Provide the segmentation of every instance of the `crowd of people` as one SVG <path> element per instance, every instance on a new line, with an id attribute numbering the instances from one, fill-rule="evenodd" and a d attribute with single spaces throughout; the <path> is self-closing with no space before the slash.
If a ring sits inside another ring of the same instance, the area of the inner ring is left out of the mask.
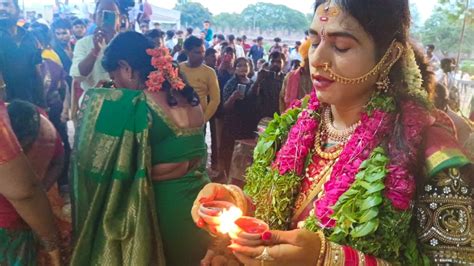
<path id="1" fill-rule="evenodd" d="M 40 17 L 30 21 L 21 20 L 18 0 L 0 0 L 0 265 L 273 265 L 387 265 L 391 263 L 414 265 L 445 263 L 462 264 L 474 263 L 472 196 L 474 145 L 473 121 L 459 113 L 460 94 L 455 82 L 456 61 L 450 58 L 438 59 L 431 43 L 423 53 L 408 37 L 410 21 L 408 0 L 397 0 L 378 6 L 366 1 L 316 1 L 313 22 L 301 40 L 291 45 L 276 37 L 267 52 L 262 36 L 250 41 L 244 36 L 216 33 L 210 21 L 203 21 L 202 29 L 164 30 L 150 19 L 152 10 L 146 0 L 128 14 L 115 0 L 98 0 L 91 21 L 57 15 L 50 24 Z M 257 235 L 245 234 L 215 237 L 220 226 L 203 218 L 199 212 L 201 204 L 212 200 L 227 201 L 268 224 L 271 230 Z M 244 142 L 252 146 L 249 166 L 236 159 L 238 144 Z"/>

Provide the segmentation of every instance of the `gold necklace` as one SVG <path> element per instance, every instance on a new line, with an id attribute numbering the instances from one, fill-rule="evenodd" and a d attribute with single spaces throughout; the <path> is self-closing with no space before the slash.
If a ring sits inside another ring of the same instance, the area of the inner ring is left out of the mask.
<path id="1" fill-rule="evenodd" d="M 343 130 L 339 130 L 335 128 L 332 122 L 331 116 L 331 112 L 329 107 L 326 107 L 323 112 L 322 120 L 322 124 L 324 128 L 324 133 L 326 133 L 329 139 L 336 140 L 334 141 L 341 142 L 347 142 L 347 141 L 355 131 L 357 127 L 361 124 L 361 120 L 355 123 L 349 127 Z"/>
<path id="2" fill-rule="evenodd" d="M 322 126 L 324 125 L 321 125 L 319 130 L 317 131 L 315 141 L 315 152 L 322 158 L 328 160 L 334 160 L 338 158 L 342 152 L 343 150 L 343 143 L 338 144 L 338 146 L 336 150 L 332 152 L 327 152 L 323 151 L 322 146 L 322 142 L 321 131 L 323 131 Z"/>

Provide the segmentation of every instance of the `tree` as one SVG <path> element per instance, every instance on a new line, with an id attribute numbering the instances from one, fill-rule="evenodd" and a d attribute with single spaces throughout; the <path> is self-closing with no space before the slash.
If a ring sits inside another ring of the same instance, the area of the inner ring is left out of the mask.
<path id="1" fill-rule="evenodd" d="M 448 16 L 448 19 L 452 21 L 462 20 L 462 25 L 459 39 L 458 48 L 457 61 L 459 61 L 462 52 L 466 34 L 474 27 L 474 5 L 472 0 L 440 0 L 440 4 L 442 4 Z"/>
<path id="2" fill-rule="evenodd" d="M 193 2 L 181 1 L 185 4 L 177 4 L 174 9 L 181 12 L 181 23 L 187 27 L 198 27 L 202 26 L 203 21 L 212 19 L 212 13 L 206 8 L 202 4 Z"/>
<path id="3" fill-rule="evenodd" d="M 418 9 L 415 3 L 410 3 L 411 22 L 412 20 L 411 29 L 411 34 L 414 39 L 419 40 L 421 39 L 421 34 L 423 26 L 421 21 L 421 17 Z"/>
<path id="4" fill-rule="evenodd" d="M 425 22 L 424 27 L 421 32 L 422 40 L 424 44 L 432 43 L 445 55 L 457 53 L 459 48 L 460 34 L 461 36 L 463 21 L 459 12 L 457 19 L 455 15 L 458 11 L 450 4 L 442 4 L 434 10 L 430 18 Z M 469 44 L 474 43 L 474 28 L 472 23 L 467 23 L 465 28 L 464 39 L 464 43 Z M 461 51 L 464 53 L 469 53 L 471 49 L 467 45 L 463 46 Z"/>
<path id="5" fill-rule="evenodd" d="M 269 3 L 262 3 L 260 2 L 249 6 L 242 11 L 241 16 L 241 20 L 247 28 L 267 30 L 285 29 L 289 31 L 297 31 L 307 29 L 310 23 L 308 20 L 306 15 L 301 12 L 290 8 L 284 5 L 277 5 Z"/>
<path id="6" fill-rule="evenodd" d="M 246 27 L 245 26 L 241 21 L 241 15 L 237 13 L 221 13 L 213 17 L 213 23 L 217 28 L 233 30 L 238 30 Z"/>

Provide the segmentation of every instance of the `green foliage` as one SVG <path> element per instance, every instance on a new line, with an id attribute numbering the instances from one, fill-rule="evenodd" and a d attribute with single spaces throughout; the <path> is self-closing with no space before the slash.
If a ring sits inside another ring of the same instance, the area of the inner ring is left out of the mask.
<path id="1" fill-rule="evenodd" d="M 275 157 L 277 151 L 285 140 L 291 128 L 295 123 L 301 111 L 308 104 L 308 96 L 303 101 L 302 108 L 294 108 L 281 115 L 275 115 L 274 119 L 269 123 L 266 129 L 261 135 L 254 151 L 254 161 L 251 167 L 247 169 L 246 176 L 246 180 L 245 193 L 252 198 L 256 206 L 255 217 L 263 220 L 269 224 L 270 228 L 275 229 L 283 230 L 287 229 L 289 221 L 294 204 L 295 197 L 299 190 L 301 178 L 293 173 L 289 173 L 284 175 L 280 175 L 277 170 L 273 169 L 271 165 Z"/>
<path id="2" fill-rule="evenodd" d="M 284 5 L 279 5 L 268 3 L 260 3 L 253 4 L 244 9 L 241 14 L 231 13 L 223 13 L 215 16 L 214 19 L 216 27 L 221 27 L 229 29 L 253 29 L 268 30 L 285 29 L 289 31 L 302 31 L 307 29 L 311 21 L 311 16 L 290 8 Z"/>
<path id="3" fill-rule="evenodd" d="M 472 76 L 473 74 L 474 76 L 474 60 L 465 60 L 461 62 L 460 66 L 460 70 L 465 73 L 467 73 Z"/>
<path id="4" fill-rule="evenodd" d="M 445 55 L 452 53 L 458 53 L 460 36 L 461 34 L 464 15 L 464 9 L 460 10 L 459 5 L 460 1 L 455 1 L 457 3 L 453 4 L 446 3 L 435 8 L 430 18 L 425 22 L 424 26 L 420 32 L 423 44 L 428 44 L 432 43 Z M 462 50 L 463 53 L 467 53 L 471 52 L 472 48 L 470 44 L 474 43 L 474 25 L 472 17 L 467 19 L 464 36 L 464 44 Z M 467 12 L 467 14 L 471 14 L 472 10 Z M 444 0 L 440 0 L 440 2 L 445 2 Z"/>
<path id="5" fill-rule="evenodd" d="M 219 28 L 229 29 L 232 30 L 237 30 L 242 29 L 246 26 L 245 25 L 241 23 L 241 19 L 240 14 L 236 13 L 221 13 L 219 14 L 214 16 L 213 21 L 215 26 Z"/>
<path id="6" fill-rule="evenodd" d="M 421 34 L 423 27 L 423 25 L 421 21 L 421 17 L 418 9 L 415 3 L 411 2 L 413 3 L 410 3 L 410 11 L 412 24 L 410 30 L 411 30 L 411 34 L 414 39 L 421 39 Z"/>
<path id="7" fill-rule="evenodd" d="M 386 168 L 389 160 L 383 148 L 377 147 L 372 153 L 369 159 L 363 162 L 360 167 L 355 181 L 349 189 L 342 195 L 334 206 L 334 219 L 338 222 L 331 237 L 332 240 L 339 242 L 348 237 L 355 238 L 363 237 L 373 233 L 377 230 L 380 222 L 379 213 L 379 207 L 382 203 L 383 199 L 382 191 L 384 190 L 384 178 L 388 172 Z"/>
<path id="8" fill-rule="evenodd" d="M 336 226 L 330 229 L 325 229 L 325 235 L 329 236 L 329 240 L 342 245 L 347 245 L 363 252 L 386 260 L 398 265 L 426 265 L 427 262 L 417 247 L 416 234 L 412 231 L 411 222 L 412 218 L 411 211 L 401 211 L 394 209 L 391 202 L 383 196 L 384 187 L 384 178 L 388 172 L 386 168 L 389 160 L 383 148 L 377 147 L 372 153 L 370 157 L 361 164 L 360 169 L 352 186 L 342 195 L 334 206 L 334 213 L 332 217 L 337 221 Z M 311 215 L 305 221 L 305 228 L 311 231 L 321 230 L 319 223 L 315 215 Z"/>
<path id="9" fill-rule="evenodd" d="M 204 20 L 212 20 L 212 15 L 210 11 L 201 4 L 200 3 L 184 1 L 184 4 L 177 4 L 174 9 L 181 12 L 181 23 L 186 26 L 195 27 L 201 27 Z"/>

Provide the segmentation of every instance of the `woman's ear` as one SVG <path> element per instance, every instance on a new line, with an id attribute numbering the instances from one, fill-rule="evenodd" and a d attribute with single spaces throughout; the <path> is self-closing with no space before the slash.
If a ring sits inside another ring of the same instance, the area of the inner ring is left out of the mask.
<path id="1" fill-rule="evenodd" d="M 134 78 L 133 75 L 133 71 L 129 64 L 125 61 L 124 60 L 120 60 L 119 59 L 118 64 L 121 70 L 124 74 L 124 77 L 128 80 L 132 80 Z"/>

